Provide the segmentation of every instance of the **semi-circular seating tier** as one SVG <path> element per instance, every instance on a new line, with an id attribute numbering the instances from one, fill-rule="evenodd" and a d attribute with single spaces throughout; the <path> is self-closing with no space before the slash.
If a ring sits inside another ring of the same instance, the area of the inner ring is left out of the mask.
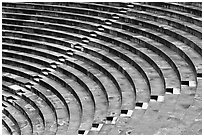
<path id="1" fill-rule="evenodd" d="M 197 2 L 183 2 L 175 3 L 162 2 L 158 3 L 150 2 L 135 2 L 131 3 L 113 2 L 84 3 L 66 2 L 41 2 L 9 3 L 3 2 L 2 7 L 2 100 L 2 133 L 10 135 L 67 135 L 105 135 L 170 134 L 201 134 L 202 130 L 202 41 L 202 4 Z"/>

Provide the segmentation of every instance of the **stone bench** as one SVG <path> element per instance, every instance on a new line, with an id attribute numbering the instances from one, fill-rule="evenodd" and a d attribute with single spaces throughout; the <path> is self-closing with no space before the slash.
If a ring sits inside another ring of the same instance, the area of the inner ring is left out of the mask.
<path id="1" fill-rule="evenodd" d="M 8 110 L 4 108 L 2 111 L 2 120 L 4 120 L 7 124 L 7 126 L 8 124 L 11 130 L 12 134 L 13 135 L 21 135 L 21 132 L 20 127 L 18 123 L 14 117 L 10 114 Z M 6 107 L 8 106 L 3 103 L 5 106 Z"/>
<path id="2" fill-rule="evenodd" d="M 2 133 L 8 135 L 12 135 L 12 131 L 8 124 L 2 119 L 2 125 L 3 125 L 2 129 Z"/>
<path id="3" fill-rule="evenodd" d="M 39 108 L 37 107 L 35 103 L 30 100 L 30 99 L 25 96 L 19 96 L 17 93 L 16 95 L 10 92 L 9 90 L 13 90 L 8 87 L 4 85 L 2 86 L 7 87 L 6 90 L 2 93 L 8 96 L 12 96 L 17 99 L 15 102 L 19 106 L 21 106 L 24 111 L 25 109 L 25 113 L 27 113 L 27 115 L 30 119 L 30 120 L 33 125 L 33 134 L 42 134 L 42 132 L 44 129 L 45 123 L 43 115 Z M 34 114 L 35 116 L 36 117 L 31 119 L 31 116 L 32 118 Z M 40 126 L 38 123 L 38 122 L 41 124 Z"/>

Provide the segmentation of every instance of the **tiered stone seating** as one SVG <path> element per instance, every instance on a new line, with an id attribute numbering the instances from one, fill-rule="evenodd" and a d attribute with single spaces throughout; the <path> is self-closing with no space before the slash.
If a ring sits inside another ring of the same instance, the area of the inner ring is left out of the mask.
<path id="1" fill-rule="evenodd" d="M 197 10 L 202 10 L 202 3 L 200 2 L 177 2 L 178 4 L 187 5 L 189 7 L 193 7 L 199 9 Z"/>
<path id="2" fill-rule="evenodd" d="M 31 130 L 32 135 L 34 131 L 32 122 L 30 118 L 28 113 L 30 113 L 28 111 L 21 107 L 19 103 L 12 100 L 16 100 L 15 96 L 12 96 L 6 95 L 5 96 L 4 91 L 2 97 L 3 97 L 3 101 L 4 101 L 9 104 L 11 105 L 16 109 L 21 112 L 24 117 L 24 119 L 27 119 L 24 121 L 28 121 L 29 125 L 31 129 Z"/>
<path id="3" fill-rule="evenodd" d="M 157 13 L 158 12 L 157 14 L 161 15 L 165 15 L 175 18 L 180 19 L 180 20 L 194 24 L 200 27 L 202 27 L 202 25 L 201 18 L 199 17 L 189 15 L 191 14 L 176 11 L 174 10 L 163 8 L 159 6 L 157 6 L 153 3 L 141 3 L 146 5 L 144 6 L 147 7 L 154 11 L 155 9 Z"/>
<path id="4" fill-rule="evenodd" d="M 7 88 L 7 92 L 4 91 L 2 94 L 3 94 L 3 96 L 7 98 L 12 96 L 13 97 L 17 100 L 15 101 L 14 99 L 15 104 L 19 107 L 20 107 L 23 112 L 24 110 L 24 112 L 29 119 L 30 123 L 31 125 L 32 123 L 33 130 L 33 134 L 41 134 L 43 132 L 44 128 L 44 123 L 45 125 L 44 118 L 41 111 L 40 112 L 39 108 L 35 108 L 37 107 L 32 105 L 34 105 L 34 103 L 30 103 L 33 102 L 24 96 L 22 98 L 18 96 L 17 96 L 14 94 L 12 94 L 12 91 L 8 91 L 9 87 L 4 86 L 4 88 Z M 10 90 L 12 90 L 11 88 Z M 29 102 L 27 102 L 28 100 Z M 38 124 L 39 123 L 41 124 Z"/>
<path id="5" fill-rule="evenodd" d="M 8 134 L 12 135 L 12 132 L 10 128 L 4 120 L 2 118 L 2 126 L 3 124 L 2 131 L 3 134 Z"/>
<path id="6" fill-rule="evenodd" d="M 13 118 L 13 122 L 15 118 L 15 122 L 17 122 L 19 126 L 21 131 L 20 130 L 20 134 L 32 134 L 33 132 L 32 124 L 29 122 L 31 122 L 29 118 L 28 118 L 26 113 L 19 107 L 14 103 L 11 101 L 9 100 L 13 100 L 13 98 L 7 98 L 3 96 L 2 95 L 3 100 L 2 103 L 4 103 L 7 107 L 7 108 L 3 110 L 3 114 L 4 114 L 8 117 L 10 118 L 12 114 Z M 7 101 L 8 99 L 9 101 Z M 18 118 L 18 122 L 17 120 Z M 4 100 L 5 99 L 7 100 Z"/>
<path id="7" fill-rule="evenodd" d="M 2 38 L 3 102 L 3 115 L 2 128 L 4 134 L 84 134 L 103 134 L 107 135 L 124 134 L 201 134 L 201 108 L 202 58 L 202 30 L 202 12 L 200 3 L 169 3 L 165 2 L 157 3 L 150 2 L 140 3 L 116 3 L 110 2 L 106 3 L 44 2 L 33 3 L 2 3 Z"/>
<path id="8" fill-rule="evenodd" d="M 200 16 L 201 18 L 202 14 L 202 10 L 192 7 L 181 5 L 183 4 L 175 3 L 170 3 L 164 2 L 166 3 L 160 2 L 162 3 L 155 3 L 157 4 L 162 7 L 163 7 L 174 10 L 179 11 L 180 11 L 193 14 L 193 15 Z M 154 2 L 153 4 L 155 4 Z"/>
<path id="9" fill-rule="evenodd" d="M 35 100 L 35 103 L 41 110 L 45 120 L 45 130 L 47 130 L 48 127 L 49 129 L 51 124 L 52 126 L 53 122 L 57 122 L 55 121 L 56 117 L 56 114 L 55 109 L 53 105 L 49 100 L 45 96 L 43 93 L 41 93 L 43 90 L 42 86 L 41 88 L 40 93 L 37 88 L 33 87 L 32 88 L 30 87 L 28 85 L 24 88 L 22 88 L 23 90 L 24 93 L 25 91 L 25 96 L 29 97 L 30 98 Z M 14 84 L 21 84 L 19 85 L 18 86 L 26 84 L 26 81 L 25 83 L 21 80 L 24 80 L 25 82 L 25 80 L 18 76 L 18 80 L 15 80 L 11 78 L 13 77 L 3 76 L 4 80 L 11 82 L 14 82 Z M 31 88 L 32 91 L 28 92 L 25 88 Z M 46 132 L 46 134 L 52 134 L 52 132 L 50 133 L 47 131 Z M 13 84 L 9 85 L 12 86 L 13 86 Z M 33 92 L 33 95 L 32 93 L 30 92 Z M 16 75 L 11 75 L 14 76 Z"/>
<path id="10" fill-rule="evenodd" d="M 7 124 L 10 128 L 12 135 L 20 135 L 21 133 L 20 127 L 19 127 L 18 123 L 14 117 L 4 108 L 2 111 L 2 117 L 5 122 L 6 124 L 7 122 Z M 4 104 L 3 103 L 4 107 L 8 107 Z"/>
<path id="11" fill-rule="evenodd" d="M 59 93 L 58 93 L 59 95 L 61 94 Z M 40 67 L 39 66 L 39 68 L 40 68 Z M 76 108 L 75 107 L 75 109 L 76 109 Z M 75 114 L 76 116 L 76 113 Z M 62 122 L 63 122 L 63 121 L 62 120 Z"/>

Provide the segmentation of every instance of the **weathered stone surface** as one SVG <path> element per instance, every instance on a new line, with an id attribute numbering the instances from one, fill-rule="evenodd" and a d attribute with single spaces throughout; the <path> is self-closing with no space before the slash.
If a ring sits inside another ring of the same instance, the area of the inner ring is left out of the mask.
<path id="1" fill-rule="evenodd" d="M 2 134 L 23 135 L 143 135 L 202 135 L 202 129 L 202 8 L 202 2 L 135 2 L 127 3 L 123 2 L 91 3 L 54 2 L 36 3 L 16 3 L 2 2 L 2 106 Z"/>

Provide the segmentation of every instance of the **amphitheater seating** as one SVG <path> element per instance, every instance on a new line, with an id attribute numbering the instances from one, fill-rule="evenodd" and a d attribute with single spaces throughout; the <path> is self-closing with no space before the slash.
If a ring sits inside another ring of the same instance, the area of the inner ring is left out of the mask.
<path id="1" fill-rule="evenodd" d="M 202 39 L 202 4 L 198 2 L 161 2 L 157 3 L 151 2 L 134 2 L 130 3 L 118 2 L 81 2 L 18 2 L 14 3 L 2 2 L 2 9 L 2 119 L 2 134 L 11 135 L 102 135 L 175 134 L 201 134 L 202 130 L 201 122 L 202 106 Z"/>

